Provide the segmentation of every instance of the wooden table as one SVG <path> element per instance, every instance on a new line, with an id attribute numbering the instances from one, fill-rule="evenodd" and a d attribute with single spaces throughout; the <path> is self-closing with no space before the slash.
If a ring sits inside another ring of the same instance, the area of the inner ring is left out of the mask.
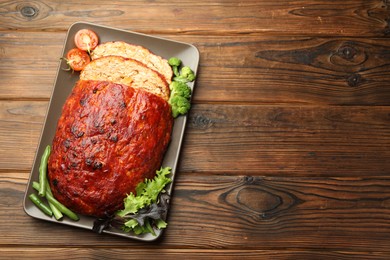
<path id="1" fill-rule="evenodd" d="M 179 257 L 225 259 L 231 258 L 276 259 L 390 259 L 390 2 L 381 0 L 307 1 L 236 0 L 214 1 L 197 0 L 177 1 L 54 1 L 50 0 L 22 1 L 0 1 L 0 259 L 22 258 L 79 259 L 150 258 L 175 259 Z M 23 210 L 22 202 L 47 109 L 67 29 L 75 21 L 85 21 L 191 43 L 199 49 L 201 57 L 197 82 L 182 148 L 168 220 L 169 227 L 158 242 L 146 243 L 108 235 L 98 235 L 90 231 L 42 221 L 27 216 Z"/>

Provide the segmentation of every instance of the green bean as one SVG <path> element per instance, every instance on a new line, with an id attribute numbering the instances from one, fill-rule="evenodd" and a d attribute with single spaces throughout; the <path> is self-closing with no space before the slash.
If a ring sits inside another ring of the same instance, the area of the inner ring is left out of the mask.
<path id="1" fill-rule="evenodd" d="M 39 183 L 34 181 L 32 186 L 33 186 L 34 189 L 38 191 L 40 187 L 40 184 Z"/>
<path id="2" fill-rule="evenodd" d="M 78 215 L 73 212 L 62 204 L 52 196 L 51 196 L 47 194 L 46 195 L 47 200 L 60 210 L 63 214 L 67 216 L 71 219 L 75 221 L 79 220 L 79 219 Z"/>
<path id="3" fill-rule="evenodd" d="M 50 202 L 48 202 L 49 205 L 53 213 L 54 217 L 58 220 L 59 220 L 63 218 L 63 214 L 61 212 L 55 205 Z M 46 196 L 53 196 L 51 191 L 50 186 L 48 182 L 48 180 L 46 180 Z"/>
<path id="4" fill-rule="evenodd" d="M 39 208 L 42 212 L 51 217 L 53 214 L 52 210 L 42 202 L 36 194 L 33 193 L 29 195 L 30 200 Z"/>
<path id="5" fill-rule="evenodd" d="M 51 192 L 47 193 L 46 194 L 46 198 L 48 201 L 48 202 L 53 204 L 58 210 L 71 219 L 76 221 L 80 219 L 79 218 L 78 215 L 73 212 L 66 207 L 57 200 L 54 197 L 51 193 Z M 39 189 L 40 185 L 39 183 L 35 182 L 33 182 L 33 188 L 37 190 Z"/>
<path id="6" fill-rule="evenodd" d="M 52 210 L 53 214 L 57 221 L 58 220 L 59 220 L 63 218 L 63 214 L 61 212 L 56 206 L 49 202 L 50 203 L 48 203 L 51 210 Z"/>
<path id="7" fill-rule="evenodd" d="M 47 145 L 41 158 L 39 170 L 39 182 L 33 182 L 33 188 L 36 189 L 41 197 L 45 197 L 48 201 L 50 207 L 48 207 L 40 201 L 39 205 L 43 205 L 47 208 L 45 209 L 47 213 L 50 211 L 50 216 L 54 215 L 57 220 L 61 219 L 64 214 L 73 220 L 77 221 L 79 218 L 76 214 L 67 208 L 57 200 L 54 197 L 50 189 L 49 183 L 47 177 L 47 169 L 48 159 L 51 152 L 51 148 L 50 145 Z M 37 206 L 43 210 L 38 204 L 34 202 Z M 34 193 L 32 196 L 38 198 Z"/>
<path id="8" fill-rule="evenodd" d="M 38 193 L 41 197 L 45 197 L 46 193 L 47 168 L 48 160 L 51 150 L 51 149 L 50 145 L 47 145 L 41 158 L 39 169 L 39 182 L 40 186 L 38 192 Z"/>

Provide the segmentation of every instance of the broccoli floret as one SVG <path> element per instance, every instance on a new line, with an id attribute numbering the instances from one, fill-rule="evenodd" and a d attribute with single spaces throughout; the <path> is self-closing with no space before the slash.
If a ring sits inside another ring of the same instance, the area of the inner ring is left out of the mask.
<path id="1" fill-rule="evenodd" d="M 172 114 L 174 118 L 178 117 L 180 115 L 184 115 L 189 111 L 190 107 L 191 88 L 187 84 L 187 82 L 195 81 L 195 75 L 193 71 L 187 66 L 182 67 L 180 71 L 179 70 L 180 66 L 182 65 L 182 61 L 175 57 L 173 57 L 168 60 L 169 65 L 173 68 L 174 76 L 172 83 L 169 85 L 170 89 L 170 97 L 168 102 L 171 106 L 172 110 Z"/>
<path id="2" fill-rule="evenodd" d="M 170 85 L 171 94 L 170 95 L 171 97 L 179 95 L 185 98 L 189 98 L 191 95 L 191 90 L 186 83 L 181 82 L 173 81 Z"/>
<path id="3" fill-rule="evenodd" d="M 189 82 L 191 82 L 195 80 L 195 75 L 193 71 L 192 71 L 190 67 L 186 66 L 184 66 L 181 70 L 180 76 L 188 79 Z"/>
<path id="4" fill-rule="evenodd" d="M 190 101 L 189 99 L 191 95 L 191 90 L 187 85 L 186 83 L 174 81 L 170 84 L 170 88 L 171 92 L 169 102 L 171 105 L 172 110 L 172 114 L 174 118 L 178 117 L 179 115 L 183 115 L 187 113 L 190 108 Z"/>
<path id="5" fill-rule="evenodd" d="M 194 81 L 196 76 L 195 75 L 193 71 L 188 66 L 183 66 L 180 72 L 180 75 L 175 77 L 174 78 L 175 81 L 183 82 L 185 83 Z"/>
<path id="6" fill-rule="evenodd" d="M 179 115 L 183 115 L 187 113 L 189 110 L 191 106 L 190 102 L 187 98 L 177 95 L 175 96 L 171 96 L 169 100 L 172 110 L 172 114 L 174 118 L 178 117 Z"/>
<path id="7" fill-rule="evenodd" d="M 179 68 L 181 64 L 181 60 L 175 57 L 171 57 L 168 61 L 169 64 L 172 68 L 175 76 L 178 77 L 180 75 L 179 70 Z"/>
<path id="8" fill-rule="evenodd" d="M 175 57 L 171 57 L 168 61 L 169 65 L 179 67 L 181 64 L 181 60 L 179 58 Z"/>

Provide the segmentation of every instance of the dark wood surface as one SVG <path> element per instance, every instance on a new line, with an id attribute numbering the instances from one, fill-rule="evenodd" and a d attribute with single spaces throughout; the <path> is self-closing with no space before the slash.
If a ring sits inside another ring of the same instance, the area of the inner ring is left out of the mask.
<path id="1" fill-rule="evenodd" d="M 0 259 L 40 258 L 63 259 L 70 256 L 74 259 L 157 258 L 272 259 L 390 259 L 390 2 L 382 0 L 355 1 L 275 1 L 271 0 L 235 1 L 196 1 L 192 0 L 168 1 L 38 1 L 0 1 L 0 232 Z M 85 21 L 191 43 L 199 49 L 201 56 L 192 109 L 189 115 L 168 219 L 169 227 L 159 241 L 149 243 L 141 242 L 37 220 L 27 216 L 23 210 L 23 198 L 46 113 L 67 29 L 76 21 Z"/>

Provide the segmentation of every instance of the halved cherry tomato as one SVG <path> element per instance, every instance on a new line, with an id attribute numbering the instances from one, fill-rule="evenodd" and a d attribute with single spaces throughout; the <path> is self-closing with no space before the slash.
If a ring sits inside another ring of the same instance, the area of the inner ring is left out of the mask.
<path id="1" fill-rule="evenodd" d="M 89 29 L 80 29 L 75 35 L 74 39 L 76 47 L 80 49 L 88 52 L 89 54 L 91 50 L 92 50 L 98 45 L 99 39 L 96 33 L 93 31 Z"/>
<path id="2" fill-rule="evenodd" d="M 68 51 L 66 59 L 67 60 L 67 64 L 71 67 L 72 70 L 77 71 L 81 71 L 91 60 L 89 54 L 85 51 L 81 50 L 77 48 L 75 48 Z"/>

